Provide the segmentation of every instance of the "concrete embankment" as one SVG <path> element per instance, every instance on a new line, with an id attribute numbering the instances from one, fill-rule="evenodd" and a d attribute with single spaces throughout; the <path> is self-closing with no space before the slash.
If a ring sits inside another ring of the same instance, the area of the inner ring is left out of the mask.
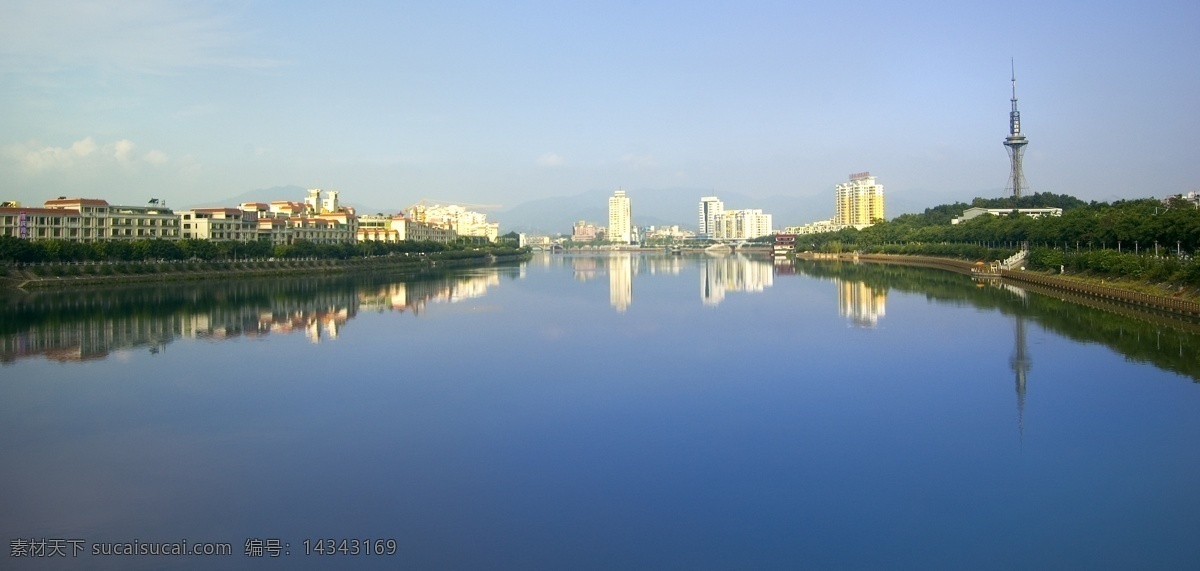
<path id="1" fill-rule="evenodd" d="M 999 278 L 1083 297 L 1129 305 L 1147 309 L 1200 318 L 1200 303 L 1193 301 L 1093 284 L 1056 276 L 1050 276 L 1034 272 L 1019 270 L 999 270 Z M 824 254 L 810 255 L 800 254 L 799 257 L 810 259 L 831 259 L 937 268 L 969 275 L 978 275 L 979 265 L 973 262 L 945 258 L 875 254 L 849 254 Z"/>
<path id="2" fill-rule="evenodd" d="M 480 266 L 528 259 L 528 254 L 497 256 L 490 255 L 450 259 L 425 256 L 381 256 L 368 258 L 334 259 L 268 260 L 228 262 L 161 262 L 47 266 L 8 268 L 7 277 L 0 279 L 0 286 L 26 289 L 175 281 L 192 281 L 213 279 L 280 276 L 303 274 L 328 275 L 332 274 L 383 271 L 418 272 L 433 269 Z M 63 271 L 65 275 L 36 275 L 35 270 Z M 107 267 L 107 273 L 96 273 Z"/>

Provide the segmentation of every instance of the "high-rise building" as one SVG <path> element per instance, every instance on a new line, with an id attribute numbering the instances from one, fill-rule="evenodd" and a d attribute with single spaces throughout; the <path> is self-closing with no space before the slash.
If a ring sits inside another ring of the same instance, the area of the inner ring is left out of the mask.
<path id="1" fill-rule="evenodd" d="M 702 197 L 699 204 L 699 227 L 698 231 L 699 237 L 709 239 L 714 238 L 715 233 L 714 224 L 714 217 L 718 216 L 724 212 L 724 205 L 716 196 Z"/>
<path id="2" fill-rule="evenodd" d="M 613 243 L 628 244 L 633 241 L 633 232 L 630 200 L 623 190 L 617 190 L 609 200 L 608 210 L 609 214 L 608 235 L 607 239 Z"/>
<path id="3" fill-rule="evenodd" d="M 869 172 L 850 174 L 850 181 L 846 183 L 841 183 L 836 186 L 836 212 L 834 221 L 836 225 L 864 227 L 884 219 L 884 207 L 883 186 L 876 183 L 876 177 L 871 176 Z"/>

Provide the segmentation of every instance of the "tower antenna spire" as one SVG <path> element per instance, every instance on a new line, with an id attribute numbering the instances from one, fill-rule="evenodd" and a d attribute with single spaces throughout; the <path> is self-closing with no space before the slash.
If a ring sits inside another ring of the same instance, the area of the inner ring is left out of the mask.
<path id="1" fill-rule="evenodd" d="M 1023 173 L 1022 157 L 1025 145 L 1029 144 L 1025 136 L 1021 134 L 1020 119 L 1017 103 L 1015 71 L 1015 60 L 1010 60 L 1012 89 L 1012 108 L 1010 114 L 1010 127 L 1008 136 L 1003 143 L 1007 149 L 1010 157 L 1011 169 L 1008 184 L 1005 190 L 1011 190 L 1013 198 L 1020 198 L 1026 189 L 1026 184 Z"/>

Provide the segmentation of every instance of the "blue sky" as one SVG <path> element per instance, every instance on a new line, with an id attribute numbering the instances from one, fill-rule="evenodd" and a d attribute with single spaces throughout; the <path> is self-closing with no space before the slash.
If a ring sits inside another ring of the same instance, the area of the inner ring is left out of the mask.
<path id="1" fill-rule="evenodd" d="M 0 11 L 0 198 L 35 204 L 59 195 L 105 198 L 114 203 L 141 204 L 153 196 L 180 205 L 223 199 L 252 189 L 291 184 L 341 190 L 344 201 L 398 209 L 423 198 L 513 206 L 528 200 L 601 189 L 693 188 L 815 201 L 813 220 L 831 215 L 833 186 L 854 172 L 872 171 L 893 200 L 927 205 L 1001 194 L 1009 169 L 1002 142 L 1008 126 L 1010 57 L 1016 61 L 1029 188 L 1105 201 L 1200 190 L 1193 171 L 1200 153 L 1200 2 L 828 2 L 450 2 L 73 2 L 6 0 Z"/>

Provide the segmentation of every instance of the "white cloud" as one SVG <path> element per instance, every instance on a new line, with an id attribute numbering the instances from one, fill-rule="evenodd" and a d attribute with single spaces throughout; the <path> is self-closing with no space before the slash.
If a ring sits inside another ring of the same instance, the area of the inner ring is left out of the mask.
<path id="1" fill-rule="evenodd" d="M 113 155 L 116 160 L 123 164 L 129 164 L 132 159 L 132 153 L 135 146 L 133 142 L 127 139 L 122 139 L 113 143 Z"/>
<path id="2" fill-rule="evenodd" d="M 157 150 L 152 150 L 143 156 L 143 160 L 148 163 L 155 165 L 160 165 L 164 164 L 168 161 L 168 157 L 164 152 Z"/>
<path id="3" fill-rule="evenodd" d="M 100 165 L 113 163 L 128 167 L 136 166 L 140 162 L 157 165 L 165 164 L 169 158 L 162 151 L 152 150 L 142 156 L 141 161 L 134 155 L 135 143 L 127 139 L 122 139 L 106 144 L 97 144 L 92 137 L 88 136 L 64 147 L 42 145 L 35 142 L 13 144 L 3 147 L 0 156 L 17 162 L 25 172 L 35 174 L 48 171 L 62 171 L 85 168 L 90 168 Z"/>
<path id="4" fill-rule="evenodd" d="M 561 156 L 553 152 L 549 152 L 542 155 L 536 160 L 536 165 L 544 167 L 557 167 L 565 164 L 565 159 Z"/>
<path id="5" fill-rule="evenodd" d="M 37 172 L 47 170 L 69 168 L 78 160 L 88 157 L 95 152 L 97 145 L 91 137 L 87 137 L 67 147 L 38 146 L 33 144 L 15 144 L 4 147 L 3 155 L 17 162 L 27 171 Z"/>
<path id="6" fill-rule="evenodd" d="M 73 143 L 70 150 L 74 154 L 81 157 L 85 157 L 91 154 L 95 151 L 96 145 L 94 141 L 91 137 L 87 137 L 84 139 Z"/>

